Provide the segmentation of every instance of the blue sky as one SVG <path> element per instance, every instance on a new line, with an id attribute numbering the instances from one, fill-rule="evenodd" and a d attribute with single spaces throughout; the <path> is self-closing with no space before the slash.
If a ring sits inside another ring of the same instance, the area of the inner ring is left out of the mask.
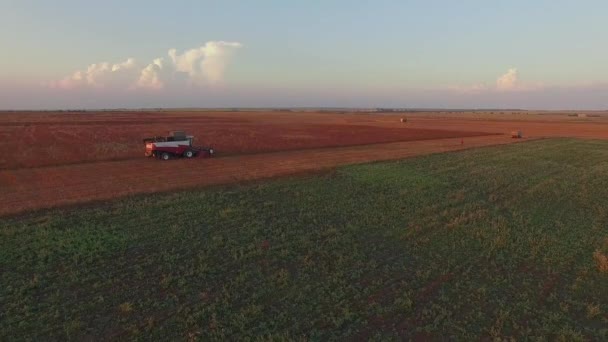
<path id="1" fill-rule="evenodd" d="M 608 22 L 608 2 L 604 1 L 202 1 L 64 1 L 2 0 L 0 6 L 2 56 L 0 60 L 0 108 L 138 107 L 159 106 L 361 106 L 557 108 L 608 108 Z M 132 57 L 132 66 L 112 68 Z M 168 55 L 168 49 L 176 49 L 175 59 Z M 142 81 L 142 71 L 149 66 L 149 72 Z"/>

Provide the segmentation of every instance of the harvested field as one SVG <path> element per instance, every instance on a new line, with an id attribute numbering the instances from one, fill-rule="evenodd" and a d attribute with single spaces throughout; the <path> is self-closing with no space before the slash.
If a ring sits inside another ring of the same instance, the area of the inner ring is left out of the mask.
<path id="1" fill-rule="evenodd" d="M 514 130 L 522 130 L 526 140 L 547 137 L 608 138 L 608 117 L 573 118 L 566 115 L 499 115 L 428 113 L 407 113 L 407 124 L 399 121 L 405 115 L 320 113 L 312 112 L 176 112 L 16 113 L 0 113 L 0 148 L 8 153 L 0 154 L 0 201 L 5 204 L 0 208 L 0 215 L 14 214 L 36 209 L 110 199 L 114 197 L 244 181 L 326 169 L 341 165 L 379 160 L 397 159 L 417 155 L 516 142 L 509 134 Z M 219 151 L 218 158 L 210 160 L 177 160 L 164 163 L 144 158 L 141 138 L 166 132 L 173 129 L 184 129 L 194 134 L 201 144 L 210 144 Z"/>
<path id="2" fill-rule="evenodd" d="M 224 113 L 222 117 L 199 115 L 184 116 L 149 114 L 118 115 L 114 117 L 103 114 L 92 113 L 85 115 L 75 115 L 62 114 L 42 117 L 37 121 L 32 119 L 9 120 L 0 116 L 0 150 L 12 152 L 0 155 L 0 169 L 11 169 L 114 160 L 140 159 L 143 153 L 142 138 L 166 134 L 168 130 L 182 129 L 195 136 L 197 144 L 215 147 L 220 156 L 307 149 L 314 148 L 363 145 L 402 141 L 409 141 L 489 135 L 485 131 L 474 132 L 467 130 L 440 130 L 429 128 L 386 127 L 340 123 L 329 116 L 327 122 L 307 122 L 306 118 L 295 117 L 290 120 L 257 118 L 253 113 L 249 119 L 237 114 Z"/>

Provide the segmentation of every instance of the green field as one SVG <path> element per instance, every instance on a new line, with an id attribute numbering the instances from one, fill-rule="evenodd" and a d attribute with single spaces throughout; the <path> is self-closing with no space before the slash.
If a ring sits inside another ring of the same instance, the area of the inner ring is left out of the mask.
<path id="1" fill-rule="evenodd" d="M 372 339 L 429 338 L 488 339 L 496 337 L 608 340 L 608 203 L 608 142 L 563 139 L 538 141 L 420 157 L 406 160 L 344 167 L 322 175 L 126 199 L 82 208 L 47 211 L 23 217 L 0 219 L 0 340 L 25 339 L 166 339 L 233 340 L 238 338 L 323 340 L 332 339 Z"/>

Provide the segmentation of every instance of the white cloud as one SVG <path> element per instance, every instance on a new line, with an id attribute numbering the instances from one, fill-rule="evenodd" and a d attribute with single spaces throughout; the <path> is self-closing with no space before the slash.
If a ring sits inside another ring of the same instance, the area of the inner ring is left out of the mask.
<path id="1" fill-rule="evenodd" d="M 134 58 L 130 58 L 125 61 L 125 62 L 117 64 L 114 64 L 112 67 L 112 71 L 114 72 L 126 69 L 130 69 L 136 66 L 136 63 Z"/>
<path id="2" fill-rule="evenodd" d="M 176 70 L 180 72 L 184 72 L 188 74 L 194 82 L 198 82 L 205 81 L 213 83 L 221 81 L 226 67 L 233 55 L 236 49 L 240 48 L 242 45 L 237 42 L 211 41 L 198 48 L 188 50 L 178 55 L 176 49 L 169 50 L 168 54 Z"/>
<path id="3" fill-rule="evenodd" d="M 518 85 L 518 72 L 516 68 L 509 68 L 508 72 L 498 78 L 496 82 L 496 89 L 500 91 L 507 91 L 516 90 Z"/>
<path id="4" fill-rule="evenodd" d="M 447 89 L 464 94 L 476 94 L 494 92 L 502 93 L 511 92 L 533 91 L 543 89 L 543 85 L 539 83 L 522 83 L 519 79 L 519 74 L 517 68 L 510 68 L 507 72 L 499 77 L 496 81 L 495 85 L 489 85 L 484 83 L 465 86 L 452 86 Z"/>
<path id="5" fill-rule="evenodd" d="M 178 54 L 176 49 L 170 49 L 168 53 L 169 59 L 157 58 L 145 66 L 139 65 L 133 58 L 129 58 L 123 62 L 113 64 L 106 62 L 92 64 L 85 70 L 79 70 L 59 81 L 50 82 L 49 86 L 53 88 L 73 89 L 81 87 L 129 89 L 137 88 L 154 89 L 161 89 L 180 82 L 192 85 L 214 84 L 222 81 L 226 68 L 237 49 L 243 46 L 237 42 L 211 41 L 200 47 L 191 49 Z"/>
<path id="6" fill-rule="evenodd" d="M 164 87 L 160 74 L 163 68 L 163 58 L 157 58 L 150 64 L 144 68 L 141 72 L 139 79 L 137 80 L 136 87 L 145 88 L 156 89 L 160 89 Z"/>
<path id="7" fill-rule="evenodd" d="M 86 86 L 102 88 L 106 86 L 124 82 L 129 78 L 133 76 L 136 66 L 136 62 L 134 58 L 129 58 L 123 62 L 112 64 L 106 62 L 91 64 L 86 70 L 76 71 L 70 76 L 58 81 L 49 83 L 52 88 L 59 88 L 70 89 L 82 86 Z"/>

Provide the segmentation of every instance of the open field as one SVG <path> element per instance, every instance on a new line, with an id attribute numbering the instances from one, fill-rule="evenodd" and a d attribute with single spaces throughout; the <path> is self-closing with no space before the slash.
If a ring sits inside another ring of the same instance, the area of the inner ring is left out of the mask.
<path id="1" fill-rule="evenodd" d="M 114 112 L 63 113 L 45 112 L 21 113 L 0 113 L 0 173 L 0 201 L 5 204 L 0 209 L 0 215 L 15 214 L 35 209 L 110 199 L 119 196 L 230 183 L 321 170 L 347 164 L 402 158 L 424 154 L 515 142 L 508 134 L 514 130 L 523 130 L 526 140 L 547 137 L 574 137 L 608 139 L 608 116 L 580 118 L 561 113 L 543 114 L 522 112 L 510 113 L 417 113 L 395 114 L 293 112 L 234 112 L 206 111 L 132 112 L 118 111 Z M 163 134 L 172 129 L 183 129 L 195 135 L 199 144 L 212 145 L 218 152 L 218 158 L 210 160 L 160 162 L 143 158 L 143 145 L 140 140 L 147 136 Z M 400 116 L 408 116 L 406 125 L 399 122 Z"/>
<path id="2" fill-rule="evenodd" d="M 183 129 L 196 136 L 198 144 L 215 146 L 221 156 L 306 149 L 363 145 L 392 142 L 476 136 L 491 134 L 507 134 L 512 130 L 523 129 L 528 136 L 553 136 L 608 137 L 608 116 L 581 119 L 560 115 L 545 115 L 460 113 L 456 114 L 442 113 L 375 114 L 350 114 L 299 112 L 176 112 L 153 112 L 29 113 L 0 113 L 0 151 L 9 151 L 0 155 L 0 169 L 13 169 L 100 161 L 138 159 L 142 156 L 142 138 L 150 136 L 166 134 L 168 130 Z M 410 121 L 405 125 L 398 123 L 401 115 L 410 117 Z"/>
<path id="3" fill-rule="evenodd" d="M 317 172 L 344 164 L 363 163 L 375 160 L 397 159 L 424 154 L 451 151 L 481 146 L 513 143 L 511 137 L 499 136 L 468 138 L 463 146 L 460 139 L 441 139 L 351 147 L 320 149 L 314 149 L 196 160 L 182 160 L 166 162 L 143 159 L 109 162 L 101 162 L 50 167 L 0 171 L 0 182 L 3 186 L 0 196 L 0 201 L 4 204 L 0 209 L 0 215 L 20 213 L 35 209 L 105 200 L 134 194 L 160 192 L 263 179 L 299 173 Z"/>
<path id="4" fill-rule="evenodd" d="M 0 339 L 123 339 L 166 340 L 170 339 L 227 340 L 254 337 L 325 340 L 330 339 L 448 339 L 473 340 L 499 338 L 562 340 L 606 340 L 608 336 L 608 220 L 608 142 L 597 140 L 552 139 L 416 157 L 401 161 L 341 167 L 325 174 L 246 185 L 234 185 L 168 194 L 142 195 L 77 209 L 58 209 L 0 220 L 0 308 Z"/>
<path id="5" fill-rule="evenodd" d="M 142 159 L 142 138 L 165 134 L 170 130 L 184 129 L 196 137 L 199 144 L 216 147 L 220 156 L 331 147 L 363 145 L 402 141 L 411 141 L 488 135 L 485 131 L 476 132 L 469 130 L 440 130 L 429 128 L 413 128 L 400 125 L 385 126 L 375 125 L 375 119 L 369 122 L 356 116 L 329 114 L 322 118 L 315 114 L 284 115 L 270 113 L 179 113 L 102 112 L 85 114 L 25 114 L 14 121 L 15 114 L 3 118 L 0 114 L 0 151 L 11 151 L 0 155 L 0 169 L 13 169 L 100 161 Z"/>

